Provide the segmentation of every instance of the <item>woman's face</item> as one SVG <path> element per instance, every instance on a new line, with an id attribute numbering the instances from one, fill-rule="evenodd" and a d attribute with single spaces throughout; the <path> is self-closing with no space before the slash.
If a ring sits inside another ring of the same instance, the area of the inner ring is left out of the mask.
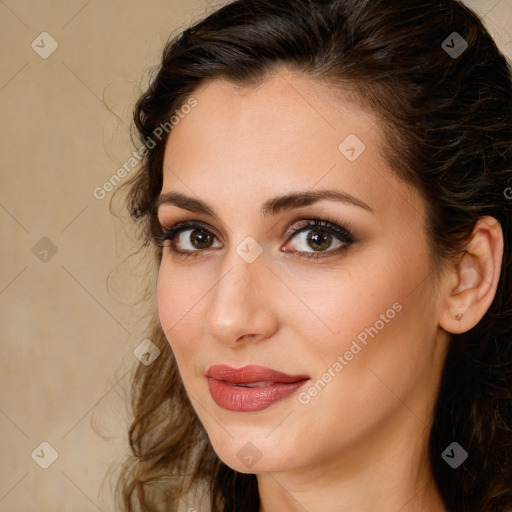
<path id="1" fill-rule="evenodd" d="M 352 464 L 379 454 L 390 443 L 407 444 L 425 442 L 449 336 L 437 326 L 442 302 L 437 294 L 425 233 L 425 206 L 418 193 L 396 177 L 383 158 L 384 141 L 374 116 L 322 85 L 281 69 L 256 88 L 242 90 L 225 81 L 215 80 L 194 92 L 197 104 L 173 129 L 166 147 L 163 188 L 157 217 L 166 229 L 184 221 L 190 222 L 165 243 L 158 279 L 158 308 L 162 326 L 175 355 L 186 391 L 219 457 L 232 468 L 245 473 L 293 470 L 343 461 Z M 234 370 L 254 365 L 286 374 L 288 378 L 264 370 L 226 371 L 217 365 L 226 365 Z"/>

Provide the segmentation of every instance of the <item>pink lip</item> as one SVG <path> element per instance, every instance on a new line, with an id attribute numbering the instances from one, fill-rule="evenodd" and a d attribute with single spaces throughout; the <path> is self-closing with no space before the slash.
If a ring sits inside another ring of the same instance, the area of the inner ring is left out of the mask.
<path id="1" fill-rule="evenodd" d="M 246 412 L 262 410 L 292 394 L 308 380 L 310 376 L 302 375 L 290 375 L 264 367 L 254 365 L 250 365 L 237 369 L 224 365 L 216 365 L 209 368 L 206 373 L 210 391 L 213 399 L 219 406 L 232 411 Z M 246 387 L 242 385 L 250 383 L 264 383 L 256 387 Z"/>

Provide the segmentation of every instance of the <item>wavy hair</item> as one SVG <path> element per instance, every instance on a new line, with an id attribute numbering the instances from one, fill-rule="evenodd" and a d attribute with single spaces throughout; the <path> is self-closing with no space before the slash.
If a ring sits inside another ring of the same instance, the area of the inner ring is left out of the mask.
<path id="1" fill-rule="evenodd" d="M 162 250 L 153 243 L 156 216 L 155 203 L 161 189 L 166 136 L 156 141 L 154 132 L 189 100 L 199 85 L 221 77 L 245 88 L 259 83 L 272 72 L 285 67 L 337 89 L 350 89 L 364 106 L 377 114 L 385 136 L 384 155 L 396 175 L 416 188 L 427 203 L 427 234 L 436 270 L 462 250 L 478 219 L 489 214 L 499 221 L 504 231 L 504 250 L 500 279 L 492 304 L 479 323 L 469 331 L 452 336 L 444 368 L 429 440 L 429 455 L 435 481 L 450 512 L 502 512 L 512 509 L 512 265 L 511 253 L 512 155 L 512 82 L 510 65 L 476 14 L 456 0 L 237 0 L 220 8 L 167 42 L 156 74 L 134 108 L 134 122 L 142 144 L 152 140 L 155 146 L 146 152 L 140 168 L 130 181 L 126 205 L 136 226 L 140 227 L 141 249 L 150 251 L 157 269 Z M 258 512 L 259 500 L 256 475 L 236 472 L 217 457 L 184 389 L 174 357 L 155 313 L 149 334 L 162 353 L 150 366 L 138 365 L 132 380 L 133 422 L 129 431 L 131 452 L 116 487 L 124 511 L 174 512 L 189 493 L 201 488 L 207 495 L 211 512 Z M 454 439 L 469 452 L 469 458 L 455 471 L 441 459 L 441 453 Z M 455 31 L 468 43 L 461 55 L 450 54 Z"/>

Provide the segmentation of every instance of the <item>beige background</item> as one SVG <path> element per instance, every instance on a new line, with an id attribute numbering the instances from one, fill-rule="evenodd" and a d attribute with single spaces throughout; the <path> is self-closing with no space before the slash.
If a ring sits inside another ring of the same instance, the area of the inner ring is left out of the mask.
<path id="1" fill-rule="evenodd" d="M 128 370 L 139 363 L 132 352 L 146 336 L 130 304 L 136 297 L 144 268 L 122 262 L 129 248 L 121 222 L 108 213 L 109 192 L 104 200 L 95 199 L 92 190 L 103 185 L 133 153 L 128 131 L 132 107 L 145 71 L 158 62 L 160 52 L 170 32 L 183 28 L 221 2 L 198 0 L 67 0 L 0 0 L 1 66 L 0 70 L 1 168 L 0 207 L 0 315 L 1 339 L 0 402 L 0 512 L 114 511 L 106 473 L 126 451 L 125 398 Z M 473 0 L 466 2 L 483 17 L 502 50 L 512 57 L 512 0 Z M 59 43 L 56 52 L 43 59 L 30 45 L 35 40 L 39 54 L 51 49 L 49 36 L 38 36 L 46 31 Z M 51 449 L 39 444 L 47 441 L 59 456 L 46 470 L 37 464 L 50 461 Z M 104 435 L 98 437 L 91 423 Z"/>

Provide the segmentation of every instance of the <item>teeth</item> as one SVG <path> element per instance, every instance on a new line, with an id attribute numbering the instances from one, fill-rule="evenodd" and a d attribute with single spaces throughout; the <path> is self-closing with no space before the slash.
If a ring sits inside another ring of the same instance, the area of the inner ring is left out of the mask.
<path id="1" fill-rule="evenodd" d="M 267 381 L 259 381 L 261 382 L 247 383 L 239 383 L 238 386 L 245 387 L 260 387 L 269 386 L 273 384 L 273 382 Z"/>

